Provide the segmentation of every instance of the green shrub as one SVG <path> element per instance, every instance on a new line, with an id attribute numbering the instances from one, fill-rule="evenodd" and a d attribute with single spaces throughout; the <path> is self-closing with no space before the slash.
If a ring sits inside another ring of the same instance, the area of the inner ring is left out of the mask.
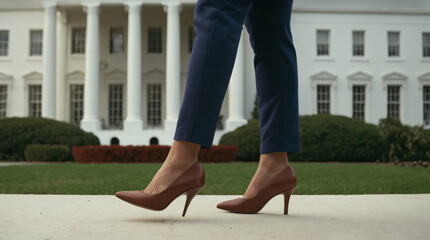
<path id="1" fill-rule="evenodd" d="M 301 153 L 289 155 L 289 159 L 295 161 L 347 161 L 354 162 L 359 161 L 363 162 L 376 161 L 382 154 L 384 144 L 381 136 L 378 130 L 378 126 L 373 124 L 367 123 L 361 120 L 344 116 L 325 114 L 312 115 L 300 116 Z"/>
<path id="2" fill-rule="evenodd" d="M 25 117 L 14 117 L 12 118 L 8 118 L 0 119 L 0 158 L 3 160 L 13 160 L 17 161 L 25 159 L 24 151 L 26 146 L 32 144 L 68 145 L 69 151 L 69 155 L 68 160 L 74 160 L 71 152 L 73 146 L 90 145 L 100 145 L 98 137 L 91 133 L 86 132 L 78 127 L 68 123 L 45 118 Z"/>
<path id="3" fill-rule="evenodd" d="M 414 161 L 430 159 L 430 131 L 424 130 L 423 126 L 414 126 L 402 125 L 399 120 L 391 118 L 385 118 L 379 120 L 379 128 L 385 144 L 384 148 L 385 150 L 381 161 Z"/>
<path id="4" fill-rule="evenodd" d="M 300 116 L 299 119 L 301 142 L 301 152 L 288 155 L 289 160 L 296 161 L 375 161 L 381 156 L 384 144 L 381 136 L 378 130 L 378 126 L 364 122 L 364 121 L 343 116 L 323 114 L 318 115 L 312 115 Z M 235 145 L 239 148 L 237 160 L 242 161 L 259 161 L 260 142 L 259 119 L 250 119 L 247 124 L 223 135 L 220 140 L 219 144 L 231 145 Z"/>
<path id="5" fill-rule="evenodd" d="M 259 123 L 259 119 L 250 119 L 247 124 L 241 126 L 236 129 L 225 134 L 221 137 L 219 141 L 219 145 L 236 145 L 238 148 L 238 152 L 236 158 L 237 161 L 258 161 L 260 154 L 260 140 Z"/>
<path id="6" fill-rule="evenodd" d="M 36 144 L 30 144 L 25 148 L 24 153 L 25 157 L 27 161 L 45 161 L 49 162 L 56 161 L 65 161 L 69 160 L 70 151 L 67 145 L 58 145 Z"/>

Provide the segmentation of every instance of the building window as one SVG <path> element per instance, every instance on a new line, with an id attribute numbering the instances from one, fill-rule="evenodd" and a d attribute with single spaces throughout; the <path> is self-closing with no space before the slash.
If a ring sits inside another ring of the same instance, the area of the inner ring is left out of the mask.
<path id="1" fill-rule="evenodd" d="M 9 38 L 9 31 L 7 30 L 1 30 L 0 33 L 0 56 L 8 56 Z"/>
<path id="2" fill-rule="evenodd" d="M 318 114 L 325 113 L 330 113 L 330 85 L 317 85 L 317 112 Z"/>
<path id="3" fill-rule="evenodd" d="M 42 30 L 31 30 L 30 33 L 30 51 L 29 55 L 32 56 L 41 56 L 42 54 L 42 44 L 43 34 Z"/>
<path id="4" fill-rule="evenodd" d="M 388 56 L 391 57 L 396 56 L 400 56 L 400 32 L 388 32 Z"/>
<path id="5" fill-rule="evenodd" d="M 29 85 L 29 116 L 32 117 L 41 117 L 41 100 L 42 94 L 41 96 L 42 85 L 38 84 L 40 85 Z"/>
<path id="6" fill-rule="evenodd" d="M 365 85 L 354 85 L 353 88 L 353 118 L 357 118 L 363 120 L 364 120 L 365 116 Z"/>
<path id="7" fill-rule="evenodd" d="M 110 84 L 109 87 L 109 123 L 110 127 L 115 128 L 122 128 L 123 118 L 123 84 Z"/>
<path id="8" fill-rule="evenodd" d="M 85 28 L 81 27 L 77 28 L 73 28 L 72 31 L 72 53 L 75 54 L 81 54 L 85 53 Z"/>
<path id="9" fill-rule="evenodd" d="M 317 55 L 329 55 L 329 30 L 317 30 Z"/>
<path id="10" fill-rule="evenodd" d="M 364 31 L 353 31 L 353 56 L 364 56 Z"/>
<path id="11" fill-rule="evenodd" d="M 0 118 L 4 118 L 6 117 L 7 103 L 7 85 L 0 85 Z"/>
<path id="12" fill-rule="evenodd" d="M 387 117 L 395 118 L 400 120 L 400 85 L 388 85 L 387 89 Z"/>
<path id="13" fill-rule="evenodd" d="M 83 116 L 83 105 L 84 97 L 83 99 L 84 93 L 84 85 L 82 84 L 71 84 L 70 87 L 70 122 L 75 125 L 78 126 L 80 125 L 80 121 L 82 120 Z"/>
<path id="14" fill-rule="evenodd" d="M 123 53 L 124 51 L 124 28 L 122 27 L 114 27 L 110 28 L 110 40 L 109 44 L 110 48 L 110 53 Z"/>
<path id="15" fill-rule="evenodd" d="M 423 115 L 424 125 L 430 125 L 430 85 L 426 85 L 428 86 L 423 86 Z"/>
<path id="16" fill-rule="evenodd" d="M 147 119 L 148 125 L 156 126 L 161 125 L 161 84 L 148 84 L 147 93 Z"/>
<path id="17" fill-rule="evenodd" d="M 422 36 L 423 52 L 423 57 L 430 57 L 430 33 L 423 33 Z"/>
<path id="18" fill-rule="evenodd" d="M 161 53 L 162 51 L 162 36 L 161 27 L 149 27 L 148 30 L 148 53 Z"/>
<path id="19" fill-rule="evenodd" d="M 190 54 L 192 51 L 193 46 L 195 37 L 195 31 L 194 27 L 189 27 L 188 30 L 188 50 Z"/>

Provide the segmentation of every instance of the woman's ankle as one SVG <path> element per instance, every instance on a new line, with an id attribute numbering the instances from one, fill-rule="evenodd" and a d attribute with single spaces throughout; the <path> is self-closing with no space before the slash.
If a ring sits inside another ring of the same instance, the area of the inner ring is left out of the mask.
<path id="1" fill-rule="evenodd" d="M 198 161 L 198 155 L 200 148 L 200 144 L 198 144 L 186 141 L 180 140 L 174 140 L 174 143 L 173 143 L 166 160 L 167 161 L 174 165 L 189 165 Z"/>
<path id="2" fill-rule="evenodd" d="M 274 152 L 272 153 L 262 154 L 260 155 L 259 166 L 269 169 L 276 169 L 284 167 L 288 165 L 289 164 L 288 161 L 287 152 Z"/>

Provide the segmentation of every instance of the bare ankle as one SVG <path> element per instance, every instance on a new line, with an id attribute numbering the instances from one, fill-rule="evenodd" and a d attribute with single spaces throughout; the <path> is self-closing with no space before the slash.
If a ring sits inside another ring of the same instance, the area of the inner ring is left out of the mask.
<path id="1" fill-rule="evenodd" d="M 197 161 L 198 161 L 198 155 L 200 148 L 200 144 L 198 144 L 186 141 L 180 140 L 174 140 L 174 143 L 173 143 L 168 155 L 166 161 L 180 165 L 188 165 Z"/>
<path id="2" fill-rule="evenodd" d="M 263 166 L 262 167 L 271 169 L 275 168 L 279 168 L 285 166 L 289 165 L 288 164 L 287 152 L 272 152 L 274 153 L 261 154 L 260 156 L 259 165 Z"/>

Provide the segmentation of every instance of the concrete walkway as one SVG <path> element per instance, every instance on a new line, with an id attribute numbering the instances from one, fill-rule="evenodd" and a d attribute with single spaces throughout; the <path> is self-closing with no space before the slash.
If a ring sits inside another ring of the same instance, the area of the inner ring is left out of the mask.
<path id="1" fill-rule="evenodd" d="M 131 205 L 111 195 L 50 195 L 0 194 L 0 239 L 33 239 L 65 239 L 78 240 L 89 239 L 137 239 L 142 240 L 167 239 L 298 239 L 391 239 L 430 239 L 430 194 L 392 195 L 295 195 L 291 197 L 289 215 L 283 215 L 283 195 L 278 195 L 271 199 L 258 214 L 235 214 L 216 208 L 216 203 L 241 196 L 237 195 L 197 195 L 191 203 L 185 217 L 181 216 L 186 195 L 179 196 L 164 211 L 153 211 Z"/>
<path id="2" fill-rule="evenodd" d="M 12 162 L 0 161 L 0 167 L 10 166 L 23 165 L 30 165 L 45 164 L 49 164 L 49 162 L 32 162 L 20 161 Z"/>

